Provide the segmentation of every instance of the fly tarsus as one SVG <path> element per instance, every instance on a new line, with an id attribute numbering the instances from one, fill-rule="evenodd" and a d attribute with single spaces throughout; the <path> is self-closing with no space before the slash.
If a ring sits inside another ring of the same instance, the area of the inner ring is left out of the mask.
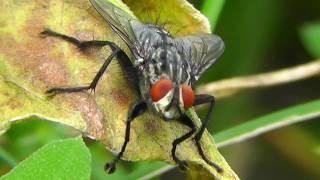
<path id="1" fill-rule="evenodd" d="M 217 172 L 221 173 L 223 172 L 223 168 L 222 168 L 218 165 L 212 161 L 208 159 L 204 153 L 204 152 L 201 146 L 200 140 L 196 140 L 195 142 L 198 149 L 199 153 L 204 161 L 208 164 L 213 167 L 217 170 Z"/>
<path id="2" fill-rule="evenodd" d="M 104 168 L 107 173 L 110 174 L 114 173 L 116 169 L 116 163 L 118 162 L 114 161 L 110 163 L 106 163 Z"/>
<path id="3" fill-rule="evenodd" d="M 179 160 L 175 162 L 177 163 L 180 170 L 184 171 L 188 170 L 189 167 L 187 161 L 183 160 Z"/>
<path id="4" fill-rule="evenodd" d="M 84 50 L 87 48 L 92 47 L 102 47 L 107 45 L 111 47 L 111 49 L 115 49 L 115 47 L 117 47 L 113 42 L 107 41 L 94 40 L 86 41 L 82 41 L 76 38 L 71 36 L 65 35 L 61 33 L 56 32 L 50 29 L 46 29 L 40 33 L 40 37 L 44 38 L 49 37 L 54 37 L 59 38 L 66 41 L 71 43 L 77 46 L 79 49 Z"/>
<path id="5" fill-rule="evenodd" d="M 95 89 L 90 86 L 80 86 L 78 87 L 60 87 L 52 88 L 46 91 L 45 93 L 50 96 L 52 96 L 63 93 L 67 93 L 80 92 L 87 90 L 92 89 L 93 93 Z"/>
<path id="6" fill-rule="evenodd" d="M 73 37 L 69 36 L 53 31 L 50 29 L 46 29 L 40 33 L 40 37 L 45 38 L 49 36 L 54 37 L 56 37 L 67 41 L 78 46 L 80 43 L 81 45 L 81 41 Z"/>

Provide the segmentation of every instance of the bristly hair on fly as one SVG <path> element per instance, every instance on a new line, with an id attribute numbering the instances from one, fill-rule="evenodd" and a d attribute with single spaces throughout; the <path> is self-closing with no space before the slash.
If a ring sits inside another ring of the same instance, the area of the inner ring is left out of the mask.
<path id="1" fill-rule="evenodd" d="M 144 13 L 145 11 L 146 16 L 138 16 L 139 20 L 144 23 L 147 24 L 153 24 L 163 29 L 165 29 L 171 32 L 169 27 L 168 26 L 170 23 L 168 19 L 163 20 L 163 18 L 161 17 L 163 10 L 163 8 L 159 8 L 159 12 L 158 10 L 153 10 L 155 9 L 154 7 L 151 11 L 150 8 L 143 8 Z"/>

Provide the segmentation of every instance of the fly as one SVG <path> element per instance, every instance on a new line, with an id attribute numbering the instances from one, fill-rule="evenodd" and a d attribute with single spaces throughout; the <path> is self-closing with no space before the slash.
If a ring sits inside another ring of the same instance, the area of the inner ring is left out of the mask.
<path id="1" fill-rule="evenodd" d="M 221 173 L 223 170 L 220 166 L 207 158 L 200 142 L 202 136 L 211 116 L 215 102 L 214 96 L 203 94 L 195 96 L 194 89 L 195 84 L 201 76 L 222 54 L 224 50 L 224 44 L 221 38 L 215 35 L 202 33 L 176 38 L 172 36 L 166 30 L 159 26 L 151 24 L 144 24 L 109 2 L 104 0 L 90 0 L 92 5 L 105 20 L 116 34 L 126 43 L 134 57 L 134 62 L 132 63 L 127 54 L 114 43 L 109 41 L 101 41 L 97 40 L 87 41 L 81 41 L 73 37 L 58 33 L 48 29 L 40 33 L 44 36 L 50 36 L 59 38 L 67 41 L 77 46 L 82 50 L 89 47 L 96 47 L 109 46 L 113 52 L 106 59 L 102 66 L 92 81 L 89 86 L 67 87 L 55 87 L 45 92 L 48 94 L 55 95 L 61 93 L 69 93 L 95 89 L 99 80 L 113 59 L 117 59 L 130 83 L 140 96 L 140 100 L 132 107 L 128 114 L 125 136 L 124 142 L 120 151 L 112 162 L 106 164 L 105 168 L 108 173 L 113 173 L 116 169 L 116 165 L 123 155 L 129 141 L 130 133 L 130 125 L 134 119 L 150 109 L 167 121 L 175 120 L 189 127 L 192 130 L 173 141 L 171 154 L 173 159 L 182 170 L 186 170 L 188 166 L 186 161 L 179 159 L 176 155 L 176 149 L 177 145 L 194 135 L 194 141 L 203 160 Z M 209 104 L 209 110 L 198 132 L 195 124 L 185 113 L 187 109 L 200 104 Z"/>

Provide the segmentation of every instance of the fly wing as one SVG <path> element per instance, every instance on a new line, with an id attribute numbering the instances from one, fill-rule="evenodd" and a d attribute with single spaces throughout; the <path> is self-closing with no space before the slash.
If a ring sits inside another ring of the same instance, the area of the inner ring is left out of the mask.
<path id="1" fill-rule="evenodd" d="M 180 53 L 182 53 L 183 57 L 189 64 L 191 68 L 192 74 L 194 76 L 194 80 L 197 81 L 204 72 L 223 54 L 224 50 L 224 42 L 219 36 L 210 34 L 198 34 L 177 38 L 175 40 L 175 44 L 179 50 Z"/>
<path id="2" fill-rule="evenodd" d="M 135 41 L 136 43 L 136 39 L 134 31 L 135 28 L 139 28 L 139 26 L 143 26 L 143 24 L 141 23 L 136 19 L 121 9 L 117 7 L 111 3 L 107 0 L 90 0 L 90 1 L 93 6 L 98 12 L 107 22 L 111 27 L 132 50 L 134 43 Z"/>

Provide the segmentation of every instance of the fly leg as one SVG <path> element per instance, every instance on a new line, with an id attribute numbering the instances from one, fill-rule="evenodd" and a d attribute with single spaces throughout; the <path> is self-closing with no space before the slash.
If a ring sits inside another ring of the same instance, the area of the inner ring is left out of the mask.
<path id="1" fill-rule="evenodd" d="M 112 48 L 112 46 L 116 46 L 114 43 L 107 41 L 94 40 L 88 41 L 84 41 L 78 40 L 78 39 L 71 36 L 66 35 L 53 31 L 49 29 L 46 29 L 40 33 L 41 37 L 45 37 L 44 38 L 49 36 L 59 38 L 63 40 L 67 41 L 77 46 L 79 49 L 84 50 L 87 48 L 92 47 L 102 47 L 108 45 Z"/>
<path id="2" fill-rule="evenodd" d="M 98 82 L 109 65 L 112 60 L 112 59 L 116 57 L 119 61 L 120 64 L 125 71 L 126 74 L 129 81 L 131 81 L 128 83 L 134 86 L 135 86 L 139 83 L 137 83 L 138 79 L 134 68 L 129 58 L 115 43 L 108 41 L 101 41 L 97 40 L 87 41 L 81 41 L 73 37 L 69 36 L 47 29 L 39 34 L 43 37 L 45 37 L 50 36 L 62 39 L 63 40 L 67 41 L 75 45 L 81 50 L 85 50 L 86 48 L 93 47 L 101 47 L 106 46 L 106 45 L 110 47 L 112 51 L 111 55 L 107 58 L 90 84 L 85 86 L 71 87 L 58 87 L 47 90 L 46 93 L 51 95 L 55 95 L 60 93 L 64 93 L 79 92 L 86 90 L 90 90 L 94 91 L 96 87 Z"/>
<path id="3" fill-rule="evenodd" d="M 206 116 L 204 121 L 201 126 L 199 131 L 196 134 L 194 138 L 199 153 L 205 162 L 212 166 L 220 173 L 224 172 L 223 171 L 223 170 L 220 166 L 208 159 L 204 153 L 203 149 L 202 149 L 200 141 L 205 129 L 212 114 L 213 108 L 215 103 L 215 99 L 214 96 L 206 95 L 196 95 L 194 105 L 198 105 L 208 103 L 210 103 L 209 110 Z"/>
<path id="4" fill-rule="evenodd" d="M 116 56 L 119 51 L 119 49 L 115 49 L 112 53 L 105 61 L 101 68 L 99 70 L 90 84 L 90 85 L 85 86 L 71 87 L 60 87 L 52 88 L 46 91 L 47 94 L 54 95 L 60 93 L 64 93 L 79 92 L 84 90 L 88 90 L 90 89 L 94 91 L 99 80 L 102 76 L 103 74 L 106 70 L 112 59 Z"/>
<path id="5" fill-rule="evenodd" d="M 182 115 L 179 120 L 179 122 L 191 128 L 191 130 L 187 133 L 180 137 L 174 140 L 172 144 L 172 151 L 171 151 L 173 159 L 178 165 L 181 170 L 186 170 L 188 167 L 188 165 L 186 161 L 185 160 L 181 160 L 175 155 L 177 145 L 184 141 L 193 135 L 196 131 L 196 127 L 195 125 L 189 117 L 185 115 Z"/>
<path id="6" fill-rule="evenodd" d="M 105 170 L 108 171 L 109 174 L 113 173 L 116 169 L 116 165 L 117 163 L 121 158 L 123 154 L 130 139 L 130 134 L 131 122 L 137 117 L 143 113 L 147 110 L 147 106 L 146 102 L 142 101 L 134 105 L 131 111 L 129 112 L 126 127 L 125 136 L 125 140 L 121 148 L 121 150 L 117 155 L 115 159 L 111 162 L 106 164 L 105 166 Z"/>

